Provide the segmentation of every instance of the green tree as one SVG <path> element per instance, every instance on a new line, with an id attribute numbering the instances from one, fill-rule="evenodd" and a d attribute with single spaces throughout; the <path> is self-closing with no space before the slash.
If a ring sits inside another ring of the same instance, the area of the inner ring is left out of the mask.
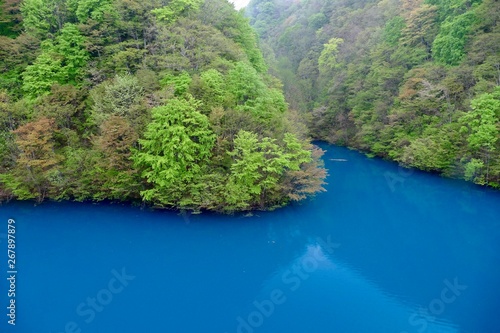
<path id="1" fill-rule="evenodd" d="M 286 109 L 286 104 L 282 93 L 276 89 L 270 89 L 263 81 L 260 75 L 254 67 L 244 62 L 238 62 L 234 69 L 230 70 L 227 76 L 226 88 L 227 90 L 225 101 L 226 106 L 235 108 L 236 110 L 248 112 L 254 115 L 257 119 L 268 120 L 283 113 Z"/>
<path id="2" fill-rule="evenodd" d="M 211 130 L 208 118 L 197 110 L 199 103 L 188 95 L 186 99 L 180 98 L 174 98 L 168 101 L 167 105 L 152 109 L 152 121 L 147 127 L 144 138 L 140 140 L 141 149 L 135 152 L 133 159 L 136 166 L 142 170 L 142 176 L 151 184 L 151 188 L 141 192 L 143 199 L 156 205 L 163 206 L 194 207 L 202 201 L 204 185 L 200 181 L 206 170 L 214 146 L 215 136 Z"/>
<path id="3" fill-rule="evenodd" d="M 471 111 L 467 113 L 460 119 L 463 124 L 462 131 L 469 134 L 467 140 L 471 149 L 476 151 L 480 149 L 485 149 L 489 151 L 495 150 L 495 145 L 499 136 L 499 132 L 498 125 L 500 113 L 500 87 L 497 87 L 494 93 L 486 93 L 479 96 L 471 101 Z"/>
<path id="4" fill-rule="evenodd" d="M 470 161 L 465 164 L 464 177 L 467 180 L 472 181 L 476 183 L 484 183 L 484 182 L 481 171 L 482 170 L 484 166 L 484 162 L 480 159 L 472 158 Z"/>
<path id="5" fill-rule="evenodd" d="M 248 102 L 253 102 L 266 87 L 260 78 L 258 72 L 250 65 L 244 62 L 238 62 L 234 69 L 230 70 L 227 76 L 227 88 L 228 98 L 230 98 L 230 103 L 233 103 L 237 105 L 244 105 Z"/>
<path id="6" fill-rule="evenodd" d="M 477 21 L 473 11 L 468 11 L 468 12 L 446 21 L 442 24 L 440 32 L 433 43 L 432 50 L 433 57 L 439 62 L 450 65 L 458 65 L 465 55 L 465 50 L 464 50 L 467 40 L 468 35 L 473 25 Z"/>
<path id="7" fill-rule="evenodd" d="M 496 149 L 496 144 L 500 134 L 499 128 L 500 116 L 500 87 L 497 87 L 493 93 L 486 93 L 479 96 L 471 101 L 471 111 L 461 117 L 460 121 L 463 125 L 461 132 L 468 134 L 467 141 L 470 149 L 474 152 L 480 152 L 483 156 L 483 162 L 486 167 L 486 182 L 489 182 L 489 174 L 491 155 Z M 473 165 L 477 166 L 479 164 L 473 160 Z"/>
<path id="8" fill-rule="evenodd" d="M 324 45 L 323 49 L 318 59 L 318 64 L 320 72 L 326 74 L 334 69 L 339 67 L 339 64 L 337 60 L 338 48 L 344 41 L 343 39 L 339 38 L 331 38 L 328 43 Z"/>
<path id="9" fill-rule="evenodd" d="M 256 134 L 244 131 L 240 131 L 234 141 L 234 150 L 230 154 L 235 161 L 231 166 L 231 174 L 227 183 L 226 201 L 230 210 L 242 210 L 250 208 L 255 205 L 262 192 L 262 185 L 260 182 L 262 177 L 261 170 L 266 164 L 266 160 L 264 154 L 259 147 L 259 141 Z M 273 185 L 274 179 L 268 179 L 267 185 Z"/>
<path id="10" fill-rule="evenodd" d="M 85 48 L 86 39 L 80 32 L 77 26 L 73 24 L 67 23 L 61 30 L 59 35 L 55 39 L 53 51 L 62 57 L 62 72 L 64 76 L 64 82 L 60 83 L 67 83 L 75 85 L 77 84 L 77 80 L 82 73 L 82 69 L 86 64 L 89 59 L 89 55 Z"/>
<path id="11" fill-rule="evenodd" d="M 57 26 L 53 13 L 54 13 L 56 8 L 55 1 L 45 0 L 24 0 L 21 5 L 21 11 L 23 18 L 23 24 L 24 28 L 27 32 L 36 36 L 45 36 L 49 32 L 53 32 Z"/>
<path id="12" fill-rule="evenodd" d="M 227 208 L 231 210 L 242 210 L 254 208 L 263 208 L 267 205 L 280 206 L 292 199 L 303 197 L 307 190 L 302 192 L 299 185 L 300 181 L 295 183 L 290 179 L 290 187 L 284 187 L 282 183 L 289 183 L 285 180 L 287 175 L 300 176 L 296 172 L 301 170 L 301 165 L 312 162 L 311 152 L 304 149 L 299 141 L 290 133 L 285 134 L 283 146 L 278 145 L 275 140 L 264 136 L 260 141 L 255 133 L 241 130 L 234 140 L 234 150 L 228 154 L 234 159 L 231 168 L 231 172 L 228 180 L 226 196 Z M 298 177 L 303 181 L 305 177 Z"/>
<path id="13" fill-rule="evenodd" d="M 200 76 L 195 78 L 192 82 L 189 90 L 193 96 L 202 102 L 201 108 L 204 114 L 209 114 L 213 108 L 219 107 L 223 105 L 226 87 L 224 80 L 224 76 L 218 71 L 215 69 L 209 69 L 209 70 L 202 72 Z"/>
<path id="14" fill-rule="evenodd" d="M 64 75 L 62 71 L 62 60 L 55 55 L 48 52 L 43 52 L 32 65 L 27 66 L 23 74 L 23 89 L 27 96 L 34 98 L 49 92 L 53 84 L 64 82 Z"/>
<path id="15" fill-rule="evenodd" d="M 307 136 L 301 116 L 290 117 L 279 80 L 268 74 L 255 32 L 242 12 L 235 11 L 233 5 L 224 0 L 2 0 L 0 4 L 0 156 L 0 198 L 99 200 L 142 200 L 161 207 L 226 210 L 276 207 L 319 191 L 322 175 L 318 160 L 306 158 L 313 149 L 305 140 Z M 312 96 L 317 86 L 307 82 L 318 75 L 317 62 L 332 13 L 326 11 L 309 19 L 309 11 L 295 21 L 286 41 L 289 45 L 300 42 L 291 54 L 289 63 L 298 66 L 301 54 L 311 51 L 310 62 L 303 66 L 302 82 L 296 83 L 291 68 L 286 83 L 298 89 L 307 85 L 307 95 Z M 238 141 L 236 151 L 234 140 L 242 130 L 257 137 L 256 155 L 260 156 L 258 177 L 252 185 L 260 188 L 260 193 L 244 200 L 246 176 L 236 176 L 247 173 L 242 143 Z M 285 5 L 268 2 L 261 10 L 262 18 L 280 20 Z M 228 184 L 232 186 L 234 201 L 226 201 Z M 311 0 L 316 9 L 322 8 L 326 0 Z M 314 41 L 315 29 L 321 41 Z M 294 132 L 300 139 L 290 136 L 286 132 Z"/>
<path id="16" fill-rule="evenodd" d="M 160 21 L 164 22 L 168 24 L 174 23 L 180 17 L 190 11 L 197 11 L 200 7 L 203 2 L 202 0 L 171 0 L 168 5 L 161 8 L 154 9 L 151 11 L 156 17 Z"/>
<path id="17" fill-rule="evenodd" d="M 179 97 L 183 95 L 187 92 L 188 88 L 191 83 L 192 79 L 190 75 L 184 71 L 178 75 L 168 74 L 162 79 L 160 80 L 160 84 L 164 87 L 170 87 L 174 90 L 174 95 Z"/>
<path id="18" fill-rule="evenodd" d="M 400 16 L 396 16 L 388 21 L 387 22 L 384 28 L 384 38 L 387 43 L 392 46 L 395 46 L 398 42 L 402 36 L 402 32 L 406 25 L 405 22 L 404 18 Z"/>
<path id="19" fill-rule="evenodd" d="M 110 13 L 113 14 L 114 10 L 110 0 L 67 0 L 69 9 L 77 16 L 79 22 L 84 23 L 91 19 L 95 21 L 100 22 L 103 20 L 106 13 Z"/>
<path id="20" fill-rule="evenodd" d="M 27 66 L 23 74 L 23 89 L 29 97 L 34 98 L 49 92 L 52 85 L 56 83 L 63 84 L 71 84 L 76 85 L 82 73 L 82 69 L 86 64 L 89 58 L 88 52 L 85 49 L 85 39 L 79 31 L 76 25 L 67 23 L 60 32 L 53 44 L 50 40 L 46 40 L 42 45 L 42 52 L 36 59 L 32 65 Z"/>

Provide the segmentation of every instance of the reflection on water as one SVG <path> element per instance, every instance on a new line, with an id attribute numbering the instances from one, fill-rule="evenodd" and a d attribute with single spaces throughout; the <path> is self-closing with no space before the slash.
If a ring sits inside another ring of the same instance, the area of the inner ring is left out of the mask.
<path id="1" fill-rule="evenodd" d="M 247 313 L 239 318 L 236 332 L 258 330 L 264 332 L 272 332 L 283 327 L 283 322 L 287 322 L 287 328 L 299 332 L 304 332 L 324 329 L 324 327 L 337 327 L 338 330 L 352 332 L 435 332 L 452 333 L 459 332 L 457 325 L 444 318 L 437 318 L 435 314 L 444 312 L 439 306 L 441 300 L 435 299 L 430 302 L 430 308 L 423 308 L 416 304 L 409 304 L 400 300 L 399 296 L 389 294 L 354 269 L 336 259 L 332 252 L 326 251 L 318 244 L 309 244 L 303 253 L 280 270 L 276 272 L 264 283 L 258 296 Z M 286 314 L 297 310 L 301 311 L 299 316 L 290 318 Z M 274 303 L 272 295 L 276 293 L 283 295 Z M 324 314 L 318 321 L 318 313 Z"/>

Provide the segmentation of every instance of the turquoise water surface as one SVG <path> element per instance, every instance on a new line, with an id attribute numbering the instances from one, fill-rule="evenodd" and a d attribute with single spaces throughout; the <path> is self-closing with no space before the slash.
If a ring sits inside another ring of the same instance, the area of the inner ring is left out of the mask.
<path id="1" fill-rule="evenodd" d="M 259 212 L 250 217 L 209 214 L 194 215 L 144 209 L 117 204 L 47 203 L 38 206 L 25 202 L 13 202 L 0 206 L 0 249 L 3 278 L 0 287 L 3 312 L 0 317 L 0 332 L 52 333 L 69 332 L 122 332 L 313 333 L 318 332 L 341 333 L 499 333 L 500 327 L 500 193 L 460 181 L 444 179 L 434 175 L 405 170 L 390 162 L 367 158 L 359 153 L 339 147 L 321 145 L 327 150 L 324 159 L 330 174 L 326 192 L 306 202 L 267 213 Z M 8 324 L 9 288 L 7 260 L 7 219 L 14 219 L 16 228 L 15 326 Z"/>

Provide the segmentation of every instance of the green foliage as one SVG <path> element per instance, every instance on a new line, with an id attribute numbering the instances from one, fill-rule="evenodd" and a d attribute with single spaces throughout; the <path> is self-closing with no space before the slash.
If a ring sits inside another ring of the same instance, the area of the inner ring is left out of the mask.
<path id="1" fill-rule="evenodd" d="M 238 14 L 236 21 L 238 25 L 237 32 L 235 36 L 235 41 L 242 46 L 249 60 L 252 65 L 258 72 L 263 73 L 267 72 L 267 67 L 265 63 L 261 53 L 258 47 L 257 41 L 257 37 L 255 33 L 248 24 L 248 21 Z"/>
<path id="2" fill-rule="evenodd" d="M 78 19 L 78 21 L 84 23 L 91 19 L 95 21 L 99 22 L 103 21 L 105 13 L 113 13 L 113 8 L 110 0 L 68 0 L 68 6 Z"/>
<path id="3" fill-rule="evenodd" d="M 168 206 L 191 207 L 199 205 L 201 199 L 203 184 L 200 183 L 201 177 L 204 173 L 208 164 L 214 144 L 215 136 L 211 130 L 208 118 L 197 111 L 198 102 L 189 96 L 185 99 L 175 98 L 170 100 L 167 105 L 152 109 L 152 122 L 148 125 L 144 135 L 144 139 L 140 140 L 141 150 L 136 152 L 133 157 L 135 165 L 143 169 L 142 174 L 152 186 L 152 188 L 141 192 L 143 199 L 161 206 Z"/>
<path id="4" fill-rule="evenodd" d="M 483 169 L 484 165 L 483 161 L 473 158 L 465 165 L 464 176 L 465 179 L 471 181 L 478 183 L 482 182 L 481 178 L 477 178 L 480 174 L 481 169 Z"/>
<path id="5" fill-rule="evenodd" d="M 171 87 L 174 91 L 174 96 L 182 96 L 187 92 L 188 88 L 191 83 L 192 79 L 190 75 L 186 72 L 183 72 L 179 75 L 167 74 L 164 78 L 160 80 L 160 84 L 165 87 Z"/>
<path id="6" fill-rule="evenodd" d="M 339 67 L 339 64 L 336 57 L 338 53 L 338 49 L 339 45 L 343 43 L 343 39 L 339 38 L 331 38 L 327 44 L 324 44 L 323 49 L 318 59 L 318 64 L 320 73 L 327 73 L 332 70 Z"/>
<path id="7" fill-rule="evenodd" d="M 51 54 L 48 52 L 43 52 L 32 65 L 28 66 L 23 74 L 23 89 L 28 96 L 33 98 L 48 93 L 53 84 L 63 82 L 64 80 L 64 75 L 62 72 L 62 60 L 57 58 L 57 55 Z"/>
<path id="8" fill-rule="evenodd" d="M 260 92 L 266 88 L 265 85 L 254 68 L 248 64 L 243 62 L 238 62 L 234 69 L 230 70 L 227 77 L 227 84 L 228 94 L 230 94 L 233 102 L 238 105 L 243 105 L 247 103 L 255 101 Z"/>
<path id="9" fill-rule="evenodd" d="M 446 169 L 450 163 L 450 155 L 453 151 L 446 141 L 436 135 L 431 137 L 420 137 L 410 143 L 410 145 L 405 148 L 400 160 L 403 164 L 423 170 L 428 171 L 441 171 Z"/>
<path id="10" fill-rule="evenodd" d="M 23 74 L 23 89 L 29 97 L 34 98 L 49 92 L 52 85 L 56 83 L 63 84 L 76 84 L 82 72 L 82 69 L 86 64 L 89 58 L 87 51 L 85 49 L 85 39 L 80 33 L 78 29 L 75 25 L 67 23 L 56 38 L 54 44 L 48 40 L 42 44 L 42 52 L 36 59 L 32 65 L 27 66 Z"/>
<path id="11" fill-rule="evenodd" d="M 93 119 L 96 124 L 100 125 L 112 115 L 119 116 L 128 119 L 137 128 L 141 128 L 146 120 L 144 118 L 146 113 L 143 104 L 144 90 L 136 77 L 129 75 L 118 75 L 112 80 L 103 82 L 102 84 L 93 89 L 90 93 L 91 98 L 93 102 L 92 113 Z"/>
<path id="12" fill-rule="evenodd" d="M 426 0 L 430 4 L 436 5 L 439 9 L 439 13 L 440 21 L 445 21 L 449 17 L 456 16 L 461 14 L 465 12 L 469 7 L 482 2 L 484 0 Z"/>
<path id="13" fill-rule="evenodd" d="M 275 115 L 284 112 L 286 105 L 284 98 L 281 92 L 274 89 L 269 89 L 263 81 L 255 68 L 243 62 L 238 62 L 234 69 L 230 70 L 227 76 L 227 81 L 226 86 L 227 92 L 226 103 L 236 105 L 237 110 L 249 112 L 261 119 L 270 119 Z"/>
<path id="14" fill-rule="evenodd" d="M 181 18 L 176 23 L 171 26 L 160 26 L 154 45 L 152 46 L 153 54 L 146 58 L 143 62 L 150 68 L 159 72 L 181 73 L 183 70 L 192 73 L 213 68 L 220 70 L 226 70 L 231 67 L 232 62 L 245 59 L 241 48 L 233 41 L 225 37 L 223 33 L 214 27 L 203 24 L 199 21 L 187 18 Z"/>
<path id="15" fill-rule="evenodd" d="M 86 51 L 85 46 L 86 39 L 81 34 L 76 25 L 68 23 L 67 22 L 61 30 L 59 35 L 55 39 L 54 47 L 52 51 L 56 53 L 62 57 L 62 64 L 61 62 L 64 78 L 64 83 L 77 84 L 76 81 L 81 73 L 81 69 L 85 66 L 89 58 L 88 52 Z"/>
<path id="16" fill-rule="evenodd" d="M 180 16 L 185 15 L 189 11 L 198 11 L 202 3 L 202 0 L 171 0 L 166 7 L 158 8 L 151 11 L 156 17 L 160 21 L 164 22 L 168 24 L 174 23 Z"/>
<path id="17" fill-rule="evenodd" d="M 439 62 L 450 65 L 458 65 L 465 55 L 465 50 L 464 50 L 469 32 L 476 21 L 475 14 L 471 11 L 446 21 L 441 26 L 441 31 L 434 41 L 432 49 L 433 57 Z"/>
<path id="18" fill-rule="evenodd" d="M 397 161 L 405 165 L 498 187 L 500 183 L 500 164 L 499 115 L 496 92 L 500 83 L 500 41 L 499 28 L 500 2 L 492 0 L 429 0 L 373 1 L 313 0 L 291 3 L 279 0 L 252 0 L 247 11 L 255 28 L 259 31 L 270 68 L 283 82 L 287 102 L 308 120 L 311 133 L 317 138 L 352 147 L 368 153 Z"/>
<path id="19" fill-rule="evenodd" d="M 395 46 L 398 42 L 402 36 L 403 29 L 405 28 L 406 24 L 404 18 L 400 16 L 396 16 L 387 21 L 387 22 L 384 28 L 384 38 L 387 43 L 392 46 Z"/>
<path id="20" fill-rule="evenodd" d="M 226 87 L 224 76 L 220 72 L 214 69 L 209 69 L 209 70 L 202 72 L 198 79 L 193 81 L 190 88 L 191 93 L 202 102 L 200 109 L 204 114 L 208 114 L 214 108 L 220 107 L 223 103 L 225 98 L 226 92 L 225 93 Z"/>
<path id="21" fill-rule="evenodd" d="M 465 133 L 469 133 L 467 140 L 469 147 L 473 150 L 477 150 L 483 148 L 490 151 L 495 149 L 495 145 L 500 134 L 498 126 L 500 113 L 500 87 L 497 87 L 493 94 L 486 93 L 479 96 L 475 99 L 471 101 L 471 107 L 472 111 L 467 113 L 459 119 L 463 125 L 461 132 Z"/>
<path id="22" fill-rule="evenodd" d="M 308 24 L 311 28 L 316 30 L 320 28 L 328 22 L 328 19 L 324 13 L 318 13 L 309 17 L 308 22 Z"/>
<path id="23" fill-rule="evenodd" d="M 231 175 L 229 179 L 227 191 L 227 196 L 226 200 L 228 204 L 239 210 L 247 208 L 251 203 L 255 202 L 262 192 L 261 176 L 260 169 L 264 168 L 266 164 L 264 153 L 261 149 L 262 145 L 255 134 L 250 132 L 240 131 L 234 141 L 235 148 L 231 155 L 236 160 L 231 166 Z M 275 178 L 267 180 L 267 185 L 272 186 L 275 182 Z M 268 145 L 271 143 L 267 141 L 266 144 Z"/>
<path id="24" fill-rule="evenodd" d="M 38 36 L 43 36 L 56 28 L 56 24 L 54 16 L 56 2 L 48 0 L 24 0 L 21 5 L 21 11 L 23 18 L 23 25 L 25 30 L 29 33 Z"/>
<path id="25" fill-rule="evenodd" d="M 18 36 L 21 31 L 22 27 L 21 23 L 22 17 L 20 11 L 20 0 L 4 0 L 0 2 L 0 36 L 6 36 L 10 38 L 14 38 Z"/>
<path id="26" fill-rule="evenodd" d="M 275 141 L 269 138 L 258 139 L 255 133 L 240 130 L 234 141 L 234 149 L 230 154 L 234 161 L 231 166 L 231 171 L 227 185 L 226 200 L 231 210 L 241 210 L 246 209 L 252 205 L 262 205 L 267 201 L 273 202 L 278 206 L 284 203 L 278 200 L 281 196 L 277 195 L 281 190 L 280 181 L 287 171 L 298 171 L 303 163 L 311 163 L 311 153 L 303 149 L 301 145 L 293 135 L 289 134 L 285 135 L 285 148 L 280 147 Z"/>
<path id="27" fill-rule="evenodd" d="M 229 2 L 222 0 L 175 0 L 163 2 L 155 0 L 26 0 L 16 9 L 17 0 L 7 0 L 0 5 L 0 32 L 10 37 L 0 36 L 0 83 L 3 89 L 0 94 L 0 198 L 70 200 L 124 200 L 143 201 L 158 207 L 202 209 L 230 212 L 237 210 L 268 209 L 283 205 L 291 200 L 300 200 L 322 190 L 321 185 L 326 173 L 321 166 L 320 153 L 308 143 L 301 117 L 290 118 L 280 82 L 269 75 L 254 32 L 241 12 L 236 12 Z M 249 183 L 245 160 L 255 152 L 260 158 L 254 181 Z M 258 146 L 248 156 L 243 153 L 245 134 L 237 135 L 240 131 L 256 138 Z M 319 16 L 310 22 L 312 27 L 326 23 L 326 17 Z M 20 12 L 24 18 L 23 25 L 26 32 L 19 34 L 21 21 Z M 10 15 L 3 15 L 6 7 Z"/>
<path id="28" fill-rule="evenodd" d="M 225 84 L 223 76 L 221 73 L 214 69 L 209 70 L 204 72 L 200 75 L 200 79 L 202 84 L 205 91 L 205 99 L 208 101 L 213 101 L 216 103 L 220 103 L 223 101 L 223 97 L 225 88 Z"/>

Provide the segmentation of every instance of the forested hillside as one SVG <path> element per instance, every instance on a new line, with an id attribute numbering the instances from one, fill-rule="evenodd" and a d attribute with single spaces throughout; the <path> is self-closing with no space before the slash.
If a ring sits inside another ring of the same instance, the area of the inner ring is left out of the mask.
<path id="1" fill-rule="evenodd" d="M 283 80 L 287 100 L 292 107 L 308 117 L 311 134 L 317 138 L 359 149 L 371 154 L 395 160 L 405 165 L 500 188 L 500 32 L 500 1 L 496 0 L 252 0 L 247 10 L 251 23 L 261 37 L 263 50 L 273 72 Z"/>
<path id="2" fill-rule="evenodd" d="M 256 37 L 246 18 L 225 0 L 2 0 L 0 8 L 0 199 L 115 200 L 143 201 L 153 206 L 224 211 L 274 208 L 320 191 L 325 172 L 320 163 L 321 152 L 309 143 L 304 125 L 298 114 L 287 110 L 279 81 L 268 74 Z"/>

